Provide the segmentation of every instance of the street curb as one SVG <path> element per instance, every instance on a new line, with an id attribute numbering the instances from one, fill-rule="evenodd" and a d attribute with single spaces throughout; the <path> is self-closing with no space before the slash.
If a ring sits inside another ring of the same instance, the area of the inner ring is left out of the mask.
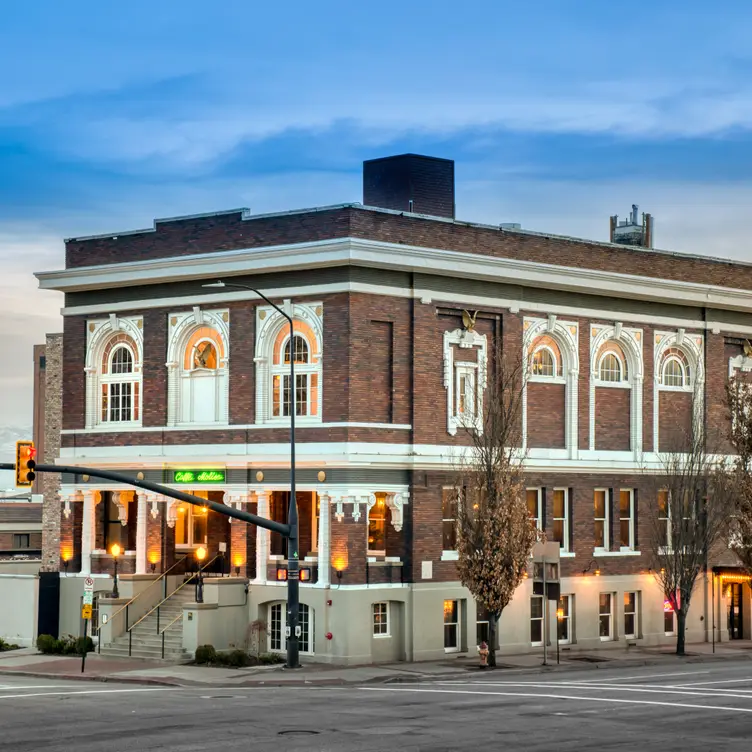
<path id="1" fill-rule="evenodd" d="M 150 678 L 124 677 L 114 675 L 70 674 L 43 672 L 7 669 L 0 669 L 0 675 L 9 676 L 18 676 L 30 678 L 67 680 L 87 682 L 118 683 L 175 687 L 186 686 L 175 681 L 155 679 Z"/>
<path id="2" fill-rule="evenodd" d="M 680 657 L 671 654 L 630 659 L 606 659 L 591 663 L 576 663 L 568 658 L 565 663 L 524 667 L 505 665 L 483 671 L 470 666 L 442 675 L 421 673 L 417 671 L 364 679 L 330 678 L 326 676 L 285 680 L 269 677 L 239 681 L 232 679 L 232 686 L 237 688 L 330 687 L 337 687 L 361 685 L 414 684 L 445 681 L 452 682 L 491 674 L 499 676 L 579 673 L 596 670 L 626 669 L 646 667 L 661 667 L 683 664 L 721 663 L 731 661 L 752 661 L 752 655 L 741 652 L 737 655 L 691 655 Z M 162 679 L 134 676 L 122 676 L 116 673 L 103 675 L 72 673 L 56 673 L 8 669 L 0 668 L 0 675 L 35 678 L 169 687 L 200 688 L 228 687 L 227 681 L 220 680 L 205 682 L 188 679 Z"/>

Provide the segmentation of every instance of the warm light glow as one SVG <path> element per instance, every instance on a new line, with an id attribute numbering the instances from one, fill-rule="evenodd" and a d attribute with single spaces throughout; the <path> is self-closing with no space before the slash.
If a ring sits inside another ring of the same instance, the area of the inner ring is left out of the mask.
<path id="1" fill-rule="evenodd" d="M 195 554 L 198 561 L 200 562 L 204 560 L 206 558 L 207 554 L 207 549 L 202 546 L 197 549 Z"/>
<path id="2" fill-rule="evenodd" d="M 114 543 L 111 548 L 111 553 L 113 557 L 117 557 L 121 554 L 122 550 L 119 544 L 115 543 Z"/>
<path id="3" fill-rule="evenodd" d="M 564 618 L 564 610 L 562 609 L 557 609 L 557 618 L 560 620 Z"/>
<path id="4" fill-rule="evenodd" d="M 666 574 L 665 573 L 665 568 L 661 568 L 660 573 L 662 575 Z"/>
<path id="5" fill-rule="evenodd" d="M 722 574 L 721 577 L 721 585 L 723 588 L 723 584 L 727 582 L 741 583 L 748 582 L 752 581 L 752 576 L 748 575 L 740 574 Z"/>
<path id="6" fill-rule="evenodd" d="M 67 546 L 61 549 L 61 557 L 64 562 L 68 562 L 72 560 L 73 554 L 72 548 Z"/>
<path id="7" fill-rule="evenodd" d="M 339 572 L 343 571 L 346 567 L 346 562 L 343 557 L 339 557 L 335 559 L 334 566 L 335 570 Z"/>
<path id="8" fill-rule="evenodd" d="M 278 568 L 276 574 L 277 580 L 279 581 L 283 581 L 287 580 L 287 577 L 288 573 L 286 568 Z"/>
<path id="9" fill-rule="evenodd" d="M 311 579 L 311 570 L 308 568 L 302 568 L 300 571 L 300 580 L 303 581 L 310 581 Z"/>
<path id="10" fill-rule="evenodd" d="M 600 569 L 596 569 L 595 572 L 595 576 L 600 576 L 601 572 L 601 570 Z"/>
<path id="11" fill-rule="evenodd" d="M 149 553 L 148 559 L 151 564 L 156 564 L 160 561 L 160 556 L 158 552 L 154 551 L 153 551 Z"/>
<path id="12" fill-rule="evenodd" d="M 244 559 L 242 555 L 238 554 L 236 554 L 233 558 L 233 563 L 236 568 L 240 568 L 244 563 Z"/>

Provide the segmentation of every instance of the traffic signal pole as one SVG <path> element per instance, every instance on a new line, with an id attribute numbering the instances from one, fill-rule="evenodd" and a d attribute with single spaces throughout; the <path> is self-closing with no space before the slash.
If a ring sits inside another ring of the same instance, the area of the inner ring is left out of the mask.
<path id="1" fill-rule="evenodd" d="M 87 475 L 91 477 L 121 483 L 139 488 L 182 501 L 201 507 L 207 507 L 213 511 L 280 534 L 286 537 L 290 537 L 292 526 L 271 520 L 216 502 L 199 497 L 159 484 L 103 469 L 75 466 L 38 464 L 34 467 L 28 469 L 37 472 L 60 473 L 68 473 L 76 475 Z M 0 470 L 15 470 L 16 466 L 10 463 L 0 463 Z"/>

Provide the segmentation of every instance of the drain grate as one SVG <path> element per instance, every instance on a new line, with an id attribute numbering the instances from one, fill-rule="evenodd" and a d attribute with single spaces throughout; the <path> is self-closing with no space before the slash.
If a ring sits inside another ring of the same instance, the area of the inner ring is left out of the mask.
<path id="1" fill-rule="evenodd" d="M 317 735 L 321 732 L 315 730 L 295 729 L 291 729 L 289 730 L 279 731 L 277 735 L 286 736 L 298 736 Z"/>

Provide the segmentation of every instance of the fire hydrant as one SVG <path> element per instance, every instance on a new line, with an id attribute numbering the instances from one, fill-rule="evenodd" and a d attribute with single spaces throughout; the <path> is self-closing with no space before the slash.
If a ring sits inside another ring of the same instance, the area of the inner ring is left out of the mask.
<path id="1" fill-rule="evenodd" d="M 486 669 L 488 665 L 488 659 L 489 651 L 488 646 L 484 640 L 480 645 L 478 649 L 479 654 L 480 658 L 480 669 Z"/>

